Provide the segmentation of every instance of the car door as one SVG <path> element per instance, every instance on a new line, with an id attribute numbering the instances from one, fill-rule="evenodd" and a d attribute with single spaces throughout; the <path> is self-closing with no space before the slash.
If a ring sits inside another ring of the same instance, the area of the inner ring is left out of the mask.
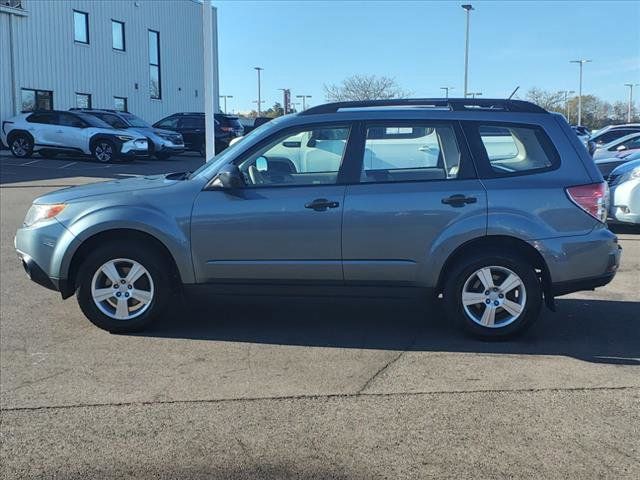
<path id="1" fill-rule="evenodd" d="M 187 148 L 198 150 L 204 141 L 205 131 L 204 116 L 185 116 L 180 118 L 178 126 L 178 130 L 182 133 L 184 142 Z"/>
<path id="2" fill-rule="evenodd" d="M 342 241 L 345 282 L 352 284 L 384 284 L 432 286 L 435 267 L 433 259 L 446 253 L 441 248 L 447 245 L 447 239 L 454 237 L 457 244 L 486 233 L 487 201 L 485 190 L 476 176 L 458 125 L 454 122 L 403 121 L 399 122 L 369 122 L 364 125 L 365 138 L 359 182 L 348 186 L 345 197 Z M 413 145 L 413 151 L 408 150 L 408 145 Z"/>
<path id="3" fill-rule="evenodd" d="M 27 118 L 27 123 L 30 125 L 26 128 L 34 138 L 34 142 L 36 146 L 57 146 L 58 139 L 56 133 L 58 112 L 38 112 L 31 115 Z"/>
<path id="4" fill-rule="evenodd" d="M 191 227 L 192 245 L 192 256 L 198 282 L 314 282 L 343 283 L 341 259 L 341 226 L 345 186 L 340 182 L 346 163 L 350 125 L 344 124 L 318 127 L 301 127 L 274 134 L 234 162 L 239 168 L 245 180 L 245 187 L 233 190 L 205 189 L 198 195 L 193 206 Z M 341 152 L 335 146 L 330 150 L 325 150 L 321 146 L 301 145 L 300 139 L 305 132 L 313 135 L 341 137 Z M 300 149 L 305 149 L 304 155 L 314 155 L 314 160 L 302 165 L 298 163 L 301 153 Z"/>
<path id="5" fill-rule="evenodd" d="M 88 126 L 85 122 L 76 116 L 72 114 L 62 112 L 58 114 L 57 123 L 55 133 L 59 146 L 67 149 L 71 149 L 75 151 L 84 151 L 83 149 L 87 143 L 85 138 L 84 129 Z"/>

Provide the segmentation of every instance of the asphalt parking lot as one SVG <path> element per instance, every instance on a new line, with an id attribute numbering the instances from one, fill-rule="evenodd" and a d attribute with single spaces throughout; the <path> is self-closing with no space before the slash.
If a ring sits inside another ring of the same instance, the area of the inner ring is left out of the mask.
<path id="1" fill-rule="evenodd" d="M 378 300 L 341 301 L 299 300 L 173 305 L 165 319 L 151 330 L 139 335 L 113 335 L 93 327 L 83 316 L 73 298 L 63 302 L 57 294 L 28 281 L 13 251 L 13 236 L 33 198 L 54 188 L 134 175 L 195 169 L 203 161 L 195 155 L 179 156 L 163 162 L 151 160 L 106 166 L 71 158 L 17 160 L 0 151 L 1 253 L 0 339 L 1 467 L 4 478 L 174 478 L 257 479 L 592 478 L 640 478 L 640 231 L 617 228 L 624 251 L 620 271 L 610 286 L 560 298 L 557 313 L 548 311 L 521 340 L 488 344 L 463 337 L 446 321 L 437 305 L 414 305 Z"/>

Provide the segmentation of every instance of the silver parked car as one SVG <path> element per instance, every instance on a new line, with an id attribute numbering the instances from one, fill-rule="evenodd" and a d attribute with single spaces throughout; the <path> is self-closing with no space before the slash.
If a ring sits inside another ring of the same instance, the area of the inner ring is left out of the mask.
<path id="1" fill-rule="evenodd" d="M 524 101 L 479 99 L 411 99 L 326 104 L 273 120 L 255 130 L 195 172 L 133 178 L 64 189 L 36 198 L 15 238 L 15 246 L 28 274 L 34 281 L 61 292 L 64 299 L 75 293 L 82 311 L 97 326 L 117 333 L 144 328 L 161 315 L 172 293 L 205 289 L 219 293 L 262 294 L 442 296 L 448 316 L 470 333 L 483 337 L 505 337 L 521 332 L 537 318 L 543 302 L 553 309 L 555 296 L 606 285 L 614 276 L 622 254 L 615 235 L 607 229 L 608 187 L 590 157 L 563 117 Z"/>
<path id="2" fill-rule="evenodd" d="M 609 184 L 611 191 L 610 221 L 640 225 L 640 157 L 622 165 L 613 170 L 609 176 Z"/>
<path id="3" fill-rule="evenodd" d="M 611 157 L 617 153 L 628 150 L 639 149 L 640 147 L 640 132 L 630 134 L 606 144 L 596 149 L 592 155 L 594 160 Z"/>

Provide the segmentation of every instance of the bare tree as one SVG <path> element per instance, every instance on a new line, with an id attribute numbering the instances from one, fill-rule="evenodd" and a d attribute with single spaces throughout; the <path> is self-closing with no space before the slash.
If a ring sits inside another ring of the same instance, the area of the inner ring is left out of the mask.
<path id="1" fill-rule="evenodd" d="M 383 76 L 379 77 L 372 75 L 354 75 L 343 80 L 340 84 L 324 85 L 326 100 L 332 102 L 346 101 L 377 100 L 383 99 L 406 98 L 412 94 L 402 89 L 393 78 Z"/>
<path id="2" fill-rule="evenodd" d="M 548 111 L 563 112 L 565 108 L 564 99 L 564 92 L 548 91 L 534 87 L 527 92 L 526 97 L 527 100 L 534 103 Z"/>

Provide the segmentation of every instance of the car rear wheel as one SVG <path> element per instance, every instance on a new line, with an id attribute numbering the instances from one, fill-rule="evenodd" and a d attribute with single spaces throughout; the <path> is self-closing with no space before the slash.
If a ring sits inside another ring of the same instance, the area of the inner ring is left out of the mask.
<path id="1" fill-rule="evenodd" d="M 166 271 L 162 257 L 155 252 L 132 243 L 125 243 L 121 245 L 110 245 L 102 247 L 90 254 L 80 267 L 76 282 L 77 288 L 76 293 L 79 306 L 87 318 L 98 327 L 114 333 L 122 333 L 138 331 L 148 326 L 161 315 L 170 293 L 168 272 Z"/>
<path id="2" fill-rule="evenodd" d="M 33 153 L 33 149 L 34 145 L 33 140 L 28 134 L 24 134 L 20 133 L 12 137 L 10 144 L 10 149 L 12 153 L 15 157 L 22 158 L 26 158 L 30 157 Z"/>
<path id="3" fill-rule="evenodd" d="M 455 321 L 467 332 L 475 336 L 486 339 L 507 338 L 521 333 L 538 318 L 542 302 L 542 289 L 534 267 L 525 260 L 516 255 L 496 252 L 465 257 L 454 266 L 446 281 L 444 292 L 445 307 L 449 317 Z"/>
<path id="4" fill-rule="evenodd" d="M 115 159 L 116 155 L 116 151 L 115 147 L 113 143 L 107 140 L 99 140 L 93 145 L 92 150 L 93 158 L 97 161 L 103 163 L 110 163 Z"/>

